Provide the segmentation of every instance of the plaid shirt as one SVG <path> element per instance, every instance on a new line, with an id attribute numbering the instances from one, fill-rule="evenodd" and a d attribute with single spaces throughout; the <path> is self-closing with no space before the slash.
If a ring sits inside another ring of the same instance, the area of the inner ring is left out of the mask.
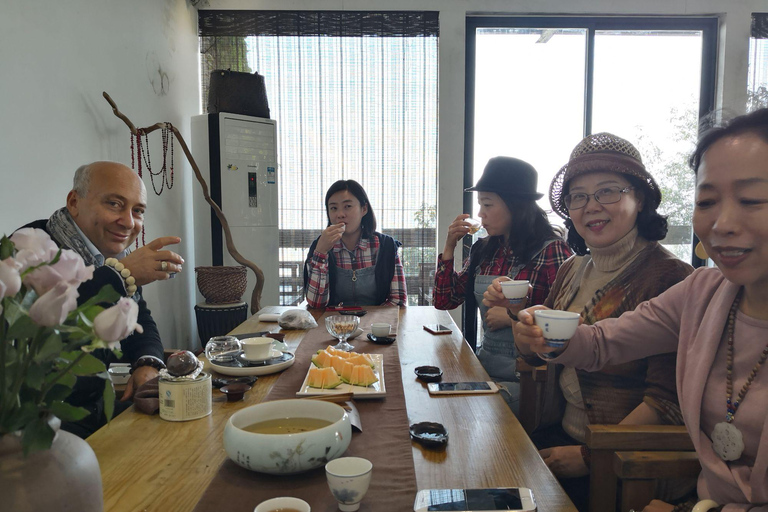
<path id="1" fill-rule="evenodd" d="M 369 239 L 361 237 L 354 249 L 350 251 L 345 248 L 341 240 L 337 241 L 332 248 L 337 268 L 349 270 L 358 270 L 370 267 L 375 265 L 380 243 L 376 235 Z M 317 308 L 323 308 L 327 306 L 329 301 L 329 267 L 327 255 L 314 251 L 309 263 L 309 278 L 306 293 L 306 298 L 310 307 Z M 406 286 L 404 271 L 397 251 L 395 257 L 395 271 L 390 287 L 390 293 L 388 299 L 381 305 L 390 305 L 403 306 L 407 305 Z"/>
<path id="2" fill-rule="evenodd" d="M 564 241 L 558 240 L 549 245 L 524 267 L 520 271 L 514 279 L 530 281 L 533 291 L 528 306 L 543 304 L 548 295 L 550 288 L 555 279 L 559 267 L 571 254 L 571 250 Z M 468 285 L 473 286 L 474 277 L 467 274 L 469 263 L 469 257 L 465 262 L 461 272 L 455 273 L 453 261 L 443 261 L 442 254 L 439 254 L 433 296 L 433 305 L 438 309 L 453 309 L 461 305 L 464 301 Z M 492 259 L 481 262 L 478 266 L 478 275 L 485 275 L 506 276 L 516 263 L 514 255 L 507 247 L 501 247 L 494 252 Z"/>

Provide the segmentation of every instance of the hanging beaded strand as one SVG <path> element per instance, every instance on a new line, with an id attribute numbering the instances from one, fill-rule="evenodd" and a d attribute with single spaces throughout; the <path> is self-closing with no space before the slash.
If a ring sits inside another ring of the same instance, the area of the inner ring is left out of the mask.
<path id="1" fill-rule="evenodd" d="M 731 423 L 740 405 L 743 401 L 753 381 L 768 357 L 768 344 L 764 349 L 758 361 L 749 374 L 747 380 L 740 391 L 736 400 L 732 401 L 733 389 L 733 369 L 734 347 L 734 336 L 736 316 L 739 304 L 741 300 L 742 292 L 740 291 L 734 301 L 729 312 L 728 319 L 728 337 L 726 369 L 726 407 L 727 411 L 725 419 L 726 423 Z"/>

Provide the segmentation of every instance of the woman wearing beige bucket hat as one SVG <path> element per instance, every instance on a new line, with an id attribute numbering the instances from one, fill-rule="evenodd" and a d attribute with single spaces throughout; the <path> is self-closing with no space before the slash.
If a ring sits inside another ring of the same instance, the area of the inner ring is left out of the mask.
<path id="1" fill-rule="evenodd" d="M 657 243 L 667 232 L 667 220 L 656 212 L 661 200 L 658 184 L 646 169 L 636 148 L 626 140 L 608 133 L 598 133 L 584 138 L 574 149 L 568 162 L 556 175 L 550 187 L 549 197 L 554 211 L 564 218 L 568 231 L 567 241 L 576 254 L 561 266 L 549 295 L 543 305 L 549 308 L 580 313 L 585 323 L 592 324 L 604 318 L 617 317 L 684 279 L 693 270 Z M 682 424 L 675 387 L 675 354 L 666 354 L 605 368 L 601 372 L 589 373 L 550 364 L 544 402 L 545 418 L 531 437 L 544 459 L 580 510 L 585 510 L 588 502 L 589 455 L 584 444 L 587 424 Z M 531 364 L 539 365 L 545 362 L 522 345 L 521 355 Z M 484 296 L 490 305 L 499 299 L 497 291 L 492 284 Z"/>
<path id="2" fill-rule="evenodd" d="M 504 307 L 486 308 L 481 303 L 482 295 L 493 280 L 501 276 L 517 280 L 527 280 L 533 286 L 526 304 L 541 304 L 546 297 L 559 267 L 571 254 L 561 236 L 554 231 L 545 214 L 535 201 L 544 195 L 537 191 L 537 173 L 533 166 L 519 159 L 508 157 L 496 157 L 490 159 L 476 185 L 464 191 L 469 192 L 475 191 L 480 208 L 479 217 L 488 235 L 473 244 L 469 257 L 460 271 L 454 270 L 454 251 L 460 239 L 469 233 L 468 214 L 461 214 L 450 224 L 443 252 L 439 255 L 433 297 L 433 305 L 439 309 L 453 309 L 464 304 L 464 335 L 490 376 L 499 383 L 503 390 L 503 395 L 513 412 L 518 413 L 519 389 L 515 370 L 517 354 L 512 339 L 512 320 Z M 478 307 L 484 335 L 478 344 L 476 339 Z M 518 303 L 518 310 L 526 303 Z"/>

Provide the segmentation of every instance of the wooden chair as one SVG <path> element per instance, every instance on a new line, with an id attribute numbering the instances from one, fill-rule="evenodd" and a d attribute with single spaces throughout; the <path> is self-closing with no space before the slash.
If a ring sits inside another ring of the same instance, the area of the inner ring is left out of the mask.
<path id="1" fill-rule="evenodd" d="M 633 508 L 640 511 L 654 496 L 658 480 L 673 478 L 695 477 L 701 471 L 691 441 L 684 426 L 653 425 L 646 426 L 628 425 L 589 425 L 586 437 L 586 443 L 591 452 L 590 491 L 589 512 L 606 512 L 616 510 L 624 512 Z M 547 378 L 547 366 L 533 367 L 518 357 L 517 370 L 520 376 L 520 421 L 526 432 L 531 433 L 540 420 L 543 408 L 544 388 Z"/>
<path id="2" fill-rule="evenodd" d="M 640 510 L 654 498 L 658 481 L 668 479 L 695 478 L 701 469 L 685 426 L 655 425 L 587 425 L 586 443 L 591 452 L 589 512 L 603 512 L 611 510 L 627 511 L 633 508 Z"/>

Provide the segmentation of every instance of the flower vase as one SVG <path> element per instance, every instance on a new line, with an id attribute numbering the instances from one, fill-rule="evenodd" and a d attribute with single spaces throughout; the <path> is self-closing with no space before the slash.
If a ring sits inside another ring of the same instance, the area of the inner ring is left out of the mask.
<path id="1" fill-rule="evenodd" d="M 18 512 L 49 511 L 66 512 L 103 512 L 103 494 L 100 470 L 97 458 L 88 443 L 73 434 L 60 430 L 61 421 L 53 416 L 48 423 L 55 432 L 54 440 L 50 449 L 35 452 L 25 457 L 22 450 L 20 434 L 8 434 L 0 437 L 0 505 L 0 509 Z"/>

